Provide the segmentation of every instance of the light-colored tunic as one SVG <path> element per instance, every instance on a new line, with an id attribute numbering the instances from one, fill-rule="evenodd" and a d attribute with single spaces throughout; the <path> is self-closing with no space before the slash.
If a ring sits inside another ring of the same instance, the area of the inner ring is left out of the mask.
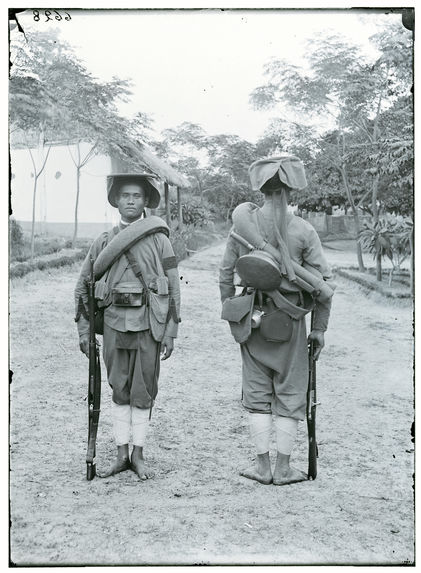
<path id="1" fill-rule="evenodd" d="M 159 343 L 165 336 L 175 338 L 177 334 L 180 310 L 180 293 L 179 278 L 173 248 L 168 238 L 162 233 L 156 233 L 139 240 L 130 250 L 140 268 L 144 279 L 150 291 L 150 306 L 131 307 L 112 305 L 112 289 L 124 283 L 132 283 L 142 286 L 126 257 L 122 254 L 96 284 L 95 294 L 99 301 L 98 305 L 105 307 L 104 316 L 103 355 L 109 383 L 113 389 L 113 401 L 119 404 L 129 404 L 141 408 L 148 408 L 156 395 L 159 369 Z M 78 330 L 80 335 L 89 333 L 89 322 L 86 315 L 88 307 L 88 291 L 87 282 L 89 278 L 90 258 L 95 259 L 114 235 L 114 230 L 107 233 L 102 233 L 93 243 L 83 264 L 75 292 L 76 314 Z M 169 317 L 169 307 L 173 309 Z"/>
<path id="2" fill-rule="evenodd" d="M 286 342 L 268 342 L 262 337 L 259 329 L 253 329 L 248 340 L 241 345 L 243 381 L 243 406 L 250 411 L 266 413 L 272 412 L 278 415 L 299 419 L 303 419 L 305 415 L 308 368 L 308 357 L 305 318 L 294 320 L 291 338 Z M 320 240 L 314 228 L 306 221 L 299 217 L 288 215 L 288 237 L 290 257 L 300 265 L 305 261 L 320 271 L 325 279 L 331 279 L 331 270 L 325 258 Z M 220 268 L 220 289 L 222 301 L 235 294 L 234 276 L 236 260 L 249 251 L 231 236 L 227 240 L 226 248 Z M 260 210 L 258 215 L 260 232 L 264 239 L 274 246 L 277 244 L 273 227 L 271 213 L 266 210 Z M 314 311 L 314 328 L 323 331 L 327 329 L 331 303 L 324 304 L 317 301 Z M 289 283 L 286 289 L 280 291 L 288 297 L 296 296 L 295 304 L 299 305 L 299 289 Z M 263 311 L 269 310 L 263 305 Z"/>

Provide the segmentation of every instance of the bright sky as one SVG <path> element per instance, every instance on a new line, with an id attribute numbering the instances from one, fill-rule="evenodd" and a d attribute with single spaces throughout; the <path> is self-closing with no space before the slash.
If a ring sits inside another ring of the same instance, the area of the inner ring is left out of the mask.
<path id="1" fill-rule="evenodd" d="M 154 115 L 157 131 L 188 121 L 201 124 L 209 133 L 233 133 L 254 142 L 263 132 L 269 118 L 275 116 L 274 112 L 255 112 L 249 104 L 249 93 L 264 82 L 263 65 L 273 57 L 286 58 L 299 65 L 305 56 L 304 43 L 314 35 L 335 31 L 351 42 L 358 42 L 367 49 L 369 38 L 383 19 L 394 19 L 400 23 L 400 14 L 381 15 L 373 11 L 353 13 L 346 10 L 143 10 L 126 10 L 108 10 L 70 11 L 71 21 L 48 22 L 43 14 L 39 22 L 35 22 L 31 10 L 18 18 L 24 28 L 47 29 L 51 26 L 60 28 L 62 37 L 72 45 L 89 70 L 100 79 L 106 80 L 116 76 L 133 81 L 133 97 L 131 103 L 121 106 L 121 112 L 129 116 L 139 111 Z"/>
<path id="2" fill-rule="evenodd" d="M 263 66 L 272 58 L 284 58 L 298 65 L 305 62 L 305 42 L 319 33 L 324 36 L 336 33 L 353 43 L 358 43 L 370 54 L 369 39 L 383 22 L 392 19 L 401 26 L 401 14 L 385 15 L 376 11 L 270 9 L 214 10 L 156 10 L 110 9 L 70 10 L 71 20 L 56 21 L 54 11 L 49 22 L 41 9 L 39 21 L 35 21 L 32 9 L 18 16 L 24 30 L 58 28 L 61 32 L 61 37 L 74 47 L 76 53 L 93 75 L 102 80 L 110 80 L 113 76 L 132 80 L 133 100 L 121 106 L 120 112 L 129 117 L 140 111 L 152 115 L 157 132 L 180 124 L 185 121 L 198 123 L 210 134 L 233 133 L 254 143 L 263 133 L 271 117 L 276 117 L 276 111 L 266 112 L 254 111 L 249 103 L 249 96 L 253 89 L 264 83 Z M 72 221 L 75 189 L 74 168 L 67 153 L 61 156 L 58 151 L 49 158 L 37 199 L 37 220 Z M 82 192 L 79 213 L 81 221 L 102 221 L 105 188 L 104 179 L 111 166 L 97 159 L 83 169 L 82 189 L 89 188 L 89 193 Z M 17 219 L 30 220 L 32 207 L 32 169 L 27 152 L 20 152 L 13 155 L 13 209 Z M 57 8 L 61 16 L 65 16 L 65 8 Z M 57 170 L 62 176 L 56 179 Z"/>

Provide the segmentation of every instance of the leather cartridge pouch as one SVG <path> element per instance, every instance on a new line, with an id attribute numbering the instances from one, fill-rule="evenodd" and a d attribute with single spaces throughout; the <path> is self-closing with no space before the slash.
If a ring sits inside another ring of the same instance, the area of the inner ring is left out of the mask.
<path id="1" fill-rule="evenodd" d="M 267 313 L 265 313 L 261 316 L 260 331 L 261 334 L 264 339 L 269 342 L 286 342 L 290 340 L 292 333 L 293 326 L 292 319 L 283 311 L 275 308 Z"/>
<path id="2" fill-rule="evenodd" d="M 138 283 L 120 283 L 112 289 L 112 304 L 116 306 L 133 307 L 142 307 L 145 303 L 145 297 L 143 287 Z"/>
<path id="3" fill-rule="evenodd" d="M 251 333 L 251 321 L 255 295 L 255 290 L 253 292 L 227 298 L 223 303 L 221 318 L 228 321 L 230 326 L 231 332 L 237 343 L 243 343 L 248 339 Z"/>
<path id="4" fill-rule="evenodd" d="M 150 306 L 149 319 L 150 328 L 153 338 L 158 342 L 162 341 L 165 333 L 167 323 L 169 319 L 169 297 L 168 278 L 165 276 L 157 276 L 152 278 L 148 284 L 149 294 L 149 308 Z"/>
<path id="5" fill-rule="evenodd" d="M 155 341 L 159 342 L 163 340 L 168 320 L 169 306 L 169 294 L 159 294 L 149 290 L 149 304 L 150 308 L 149 317 L 150 331 Z"/>

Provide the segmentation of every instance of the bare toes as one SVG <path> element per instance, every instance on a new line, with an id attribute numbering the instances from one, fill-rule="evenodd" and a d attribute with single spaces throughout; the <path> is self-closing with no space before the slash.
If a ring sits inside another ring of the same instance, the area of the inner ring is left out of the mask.
<path id="1" fill-rule="evenodd" d="M 250 469 L 252 470 L 244 470 L 240 472 L 240 476 L 257 481 L 258 482 L 265 485 L 268 485 L 272 483 L 272 476 L 264 476 L 261 474 L 256 470 Z"/>
<path id="2" fill-rule="evenodd" d="M 298 470 L 293 469 L 284 475 L 274 476 L 273 484 L 279 486 L 292 484 L 308 480 L 307 474 Z"/>

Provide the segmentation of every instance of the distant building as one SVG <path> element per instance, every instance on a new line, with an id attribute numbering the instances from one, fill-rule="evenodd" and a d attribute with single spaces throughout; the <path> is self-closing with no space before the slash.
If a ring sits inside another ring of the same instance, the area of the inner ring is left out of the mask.
<path id="1" fill-rule="evenodd" d="M 117 172 L 150 171 L 160 177 L 160 189 L 162 198 L 167 195 L 164 186 L 174 185 L 180 187 L 189 187 L 189 182 L 168 165 L 156 157 L 144 146 L 135 142 L 128 144 L 128 160 L 101 154 L 95 155 L 80 171 L 80 190 L 78 210 L 79 236 L 90 236 L 118 222 L 118 212 L 107 203 L 106 176 Z M 76 145 L 57 144 L 52 146 L 44 169 L 38 180 L 35 215 L 37 233 L 53 232 L 53 228 L 61 229 L 62 234 L 70 235 L 75 213 L 77 172 L 71 154 L 76 157 L 77 150 Z M 11 151 L 11 208 L 15 219 L 23 223 L 24 229 L 28 228 L 27 223 L 32 221 L 34 169 L 29 151 L 20 141 Z M 38 156 L 38 149 L 31 149 L 38 171 L 42 165 L 42 160 Z M 92 146 L 87 143 L 80 143 L 82 159 L 89 151 Z M 88 228 L 87 223 L 95 223 L 95 230 L 86 235 Z M 163 199 L 158 213 L 165 215 L 165 203 Z"/>
<path id="2" fill-rule="evenodd" d="M 36 214 L 35 219 L 40 223 L 51 222 L 70 223 L 74 222 L 74 216 L 76 196 L 76 169 L 66 145 L 52 146 L 45 168 L 38 181 L 36 201 Z M 107 203 L 106 184 L 106 175 L 111 172 L 111 159 L 104 155 L 97 155 L 92 158 L 81 171 L 78 216 L 79 222 L 113 223 L 115 219 L 115 210 Z M 22 221 L 32 221 L 34 170 L 28 149 L 11 149 L 11 206 L 15 219 Z M 32 151 L 38 170 L 42 164 L 37 157 L 37 149 Z M 90 148 L 89 144 L 81 144 L 82 156 L 88 152 Z M 76 146 L 70 146 L 72 153 L 76 157 Z"/>

